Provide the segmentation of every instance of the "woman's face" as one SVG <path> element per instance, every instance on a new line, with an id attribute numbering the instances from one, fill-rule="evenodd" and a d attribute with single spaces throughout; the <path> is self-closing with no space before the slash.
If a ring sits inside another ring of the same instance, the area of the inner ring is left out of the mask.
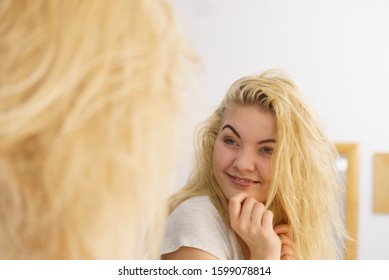
<path id="1" fill-rule="evenodd" d="M 226 110 L 219 133 L 217 137 L 213 153 L 213 168 L 215 177 L 225 196 L 229 199 L 236 194 L 240 192 L 244 192 L 261 203 L 266 201 L 272 175 L 272 155 L 275 148 L 277 137 L 275 118 L 272 113 L 263 111 L 256 105 L 234 105 Z"/>

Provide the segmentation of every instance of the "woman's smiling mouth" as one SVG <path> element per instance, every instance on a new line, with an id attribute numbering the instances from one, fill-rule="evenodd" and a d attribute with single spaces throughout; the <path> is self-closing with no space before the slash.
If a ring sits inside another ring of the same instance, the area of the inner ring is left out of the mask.
<path id="1" fill-rule="evenodd" d="M 229 178 L 230 179 L 232 183 L 241 187 L 248 187 L 255 184 L 259 184 L 261 182 L 245 178 L 241 178 L 236 176 L 231 175 L 227 173 L 226 173 Z"/>

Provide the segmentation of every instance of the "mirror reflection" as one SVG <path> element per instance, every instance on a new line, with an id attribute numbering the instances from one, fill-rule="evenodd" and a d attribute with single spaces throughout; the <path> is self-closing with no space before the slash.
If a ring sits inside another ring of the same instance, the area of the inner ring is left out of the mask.
<path id="1" fill-rule="evenodd" d="M 357 170 L 358 162 L 358 144 L 348 143 L 346 144 L 336 144 L 340 157 L 336 160 L 336 165 L 339 172 L 342 183 L 345 188 L 344 197 L 343 202 L 345 206 L 345 218 L 346 228 L 350 236 L 353 240 L 346 242 L 346 251 L 344 257 L 346 259 L 357 259 L 357 235 L 358 213 L 358 174 Z"/>

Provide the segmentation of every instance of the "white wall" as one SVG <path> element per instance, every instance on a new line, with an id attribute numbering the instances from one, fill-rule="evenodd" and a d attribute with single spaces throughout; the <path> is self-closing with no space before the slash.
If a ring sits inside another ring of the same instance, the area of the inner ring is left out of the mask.
<path id="1" fill-rule="evenodd" d="M 356 142 L 360 144 L 359 205 L 358 259 L 389 259 L 389 214 L 378 214 L 373 212 L 373 154 L 377 152 L 389 152 L 389 97 L 389 1 L 383 0 L 257 0 L 170 0 L 181 18 L 182 24 L 205 66 L 205 91 L 209 100 L 208 107 L 202 110 L 207 114 L 220 102 L 230 84 L 243 75 L 259 72 L 269 68 L 283 68 L 291 73 L 321 118 L 331 139 L 338 142 Z"/>

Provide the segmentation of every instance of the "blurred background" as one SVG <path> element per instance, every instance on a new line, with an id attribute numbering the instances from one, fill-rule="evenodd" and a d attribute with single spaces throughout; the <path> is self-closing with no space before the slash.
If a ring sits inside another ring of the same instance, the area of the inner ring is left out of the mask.
<path id="1" fill-rule="evenodd" d="M 353 143 L 358 145 L 357 179 L 358 197 L 357 259 L 389 259 L 389 213 L 385 211 L 376 211 L 374 205 L 374 167 L 373 156 L 377 153 L 389 153 L 389 2 L 384 0 L 198 0 L 170 0 L 178 15 L 185 33 L 202 60 L 204 69 L 204 81 L 203 88 L 206 100 L 196 116 L 199 121 L 208 116 L 221 100 L 230 84 L 243 75 L 258 73 L 270 68 L 279 68 L 287 70 L 294 78 L 319 116 L 330 138 L 337 143 Z M 191 159 L 188 159 L 179 176 L 177 186 L 183 184 L 190 169 Z M 380 187 L 388 189 L 389 185 Z M 386 173 L 389 178 L 389 167 Z"/>

